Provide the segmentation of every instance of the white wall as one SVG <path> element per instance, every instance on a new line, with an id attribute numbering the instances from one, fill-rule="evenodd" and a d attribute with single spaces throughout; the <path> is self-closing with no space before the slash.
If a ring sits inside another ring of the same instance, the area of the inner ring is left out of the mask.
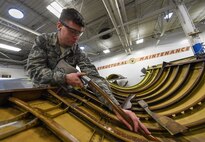
<path id="1" fill-rule="evenodd" d="M 6 65 L 4 65 L 0 64 L 0 77 L 1 79 L 2 75 L 11 75 L 11 78 L 27 78 L 26 73 L 26 71 L 25 71 L 23 66 Z"/>
<path id="2" fill-rule="evenodd" d="M 125 53 L 111 57 L 97 61 L 93 62 L 98 69 L 99 72 L 101 76 L 106 77 L 111 74 L 120 74 L 126 77 L 129 81 L 128 85 L 130 86 L 135 84 L 142 80 L 143 79 L 142 75 L 141 70 L 144 66 L 146 68 L 149 66 L 160 64 L 164 61 L 168 62 L 188 57 L 193 56 L 192 48 L 190 48 L 190 50 L 184 52 L 163 56 L 145 60 L 139 61 L 140 57 L 145 57 L 149 55 L 155 54 L 180 48 L 190 46 L 190 45 L 183 32 L 180 33 L 177 33 L 172 35 L 166 36 L 161 40 L 159 45 L 155 45 L 156 41 L 150 44 L 143 47 L 143 44 L 139 49 L 135 49 L 141 45 L 135 45 L 134 50 L 131 55 L 126 55 Z M 115 66 L 111 66 L 107 68 L 103 69 L 102 67 L 123 61 L 129 62 L 128 61 L 132 58 L 139 60 L 134 63 L 128 63 L 124 65 Z M 204 42 L 205 37 L 205 33 L 201 33 L 201 38 Z"/>
<path id="3" fill-rule="evenodd" d="M 147 41 L 145 39 L 145 43 L 144 43 L 140 45 L 134 45 L 133 50 L 131 55 L 127 55 L 124 53 L 111 57 L 93 62 L 96 66 L 97 67 L 99 67 L 107 65 L 121 61 L 128 61 L 132 58 L 137 58 L 144 57 L 147 55 L 151 55 L 153 54 L 171 50 L 184 47 L 189 45 L 189 43 L 187 42 L 184 34 L 182 30 L 178 33 L 172 34 L 168 36 L 168 35 L 163 36 L 158 46 L 155 46 L 157 40 Z M 188 51 L 179 53 L 160 57 L 141 61 L 137 61 L 133 64 L 120 65 L 120 66 L 103 69 L 99 70 L 100 76 L 101 74 L 104 78 L 111 74 L 120 74 L 128 78 L 129 82 L 128 85 L 133 85 L 137 83 L 143 79 L 142 75 L 141 70 L 144 66 L 146 68 L 153 65 L 160 64 L 164 61 L 168 62 L 192 56 L 193 54 L 191 49 Z M 26 71 L 25 71 L 23 66 L 15 66 L 0 64 L 0 79 L 3 73 L 4 74 L 11 75 L 11 78 L 28 78 Z M 205 41 L 205 32 L 204 32 L 200 34 L 203 42 Z M 205 30 L 205 25 L 204 28 Z"/>

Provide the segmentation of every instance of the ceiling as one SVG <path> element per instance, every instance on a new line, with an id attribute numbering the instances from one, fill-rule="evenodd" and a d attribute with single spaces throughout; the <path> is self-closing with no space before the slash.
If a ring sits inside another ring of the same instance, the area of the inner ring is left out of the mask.
<path id="1" fill-rule="evenodd" d="M 109 56 L 118 53 L 130 54 L 133 50 L 137 50 L 136 40 L 139 38 L 144 38 L 144 43 L 154 39 L 158 45 L 160 40 L 166 33 L 173 33 L 178 31 L 181 27 L 179 20 L 175 12 L 175 6 L 171 0 L 55 0 L 55 1 L 64 7 L 73 7 L 80 11 L 84 17 L 86 22 L 86 30 L 79 42 L 80 46 L 85 46 L 85 51 L 92 60 L 98 60 L 98 59 L 106 56 L 102 51 L 106 49 L 110 49 Z M 56 27 L 57 17 L 50 13 L 46 8 L 49 4 L 53 2 L 54 0 L 0 0 L 0 43 L 16 46 L 22 49 L 20 52 L 14 52 L 0 49 L 0 62 L 10 64 L 21 64 L 25 62 L 36 36 L 41 33 L 50 32 L 56 32 Z M 205 0 L 177 0 L 184 2 L 196 26 L 204 25 L 205 21 Z M 8 14 L 9 8 L 17 8 L 24 12 L 24 19 L 15 19 Z M 164 16 L 169 12 L 173 12 L 173 16 L 168 20 L 164 20 Z"/>

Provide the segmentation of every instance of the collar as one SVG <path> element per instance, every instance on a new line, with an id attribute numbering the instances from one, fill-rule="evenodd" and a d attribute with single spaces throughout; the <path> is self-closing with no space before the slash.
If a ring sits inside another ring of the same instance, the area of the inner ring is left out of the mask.
<path id="1" fill-rule="evenodd" d="M 50 44 L 54 46 L 58 45 L 58 43 L 57 32 L 53 33 L 51 33 L 51 37 Z"/>

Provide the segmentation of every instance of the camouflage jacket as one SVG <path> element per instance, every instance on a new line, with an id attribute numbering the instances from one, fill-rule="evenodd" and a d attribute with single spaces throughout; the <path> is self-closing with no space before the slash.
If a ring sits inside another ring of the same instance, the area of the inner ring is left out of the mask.
<path id="1" fill-rule="evenodd" d="M 39 36 L 36 38 L 33 46 L 28 57 L 27 64 L 27 69 L 28 73 L 34 84 L 38 86 L 49 85 L 56 86 L 60 84 L 65 84 L 65 77 L 66 73 L 65 73 L 60 70 L 55 70 L 56 65 L 58 61 L 61 57 L 66 55 L 65 60 L 68 64 L 74 67 L 78 66 L 82 72 L 84 72 L 103 89 L 117 105 L 119 105 L 118 101 L 114 98 L 113 94 L 112 94 L 108 84 L 106 84 L 105 80 L 101 77 L 96 69 L 96 67 L 92 64 L 91 63 L 89 59 L 83 51 L 79 48 L 77 44 L 70 48 L 66 49 L 66 50 L 62 55 L 60 48 L 60 47 L 57 41 L 57 33 L 50 33 L 48 34 L 43 34 Z M 111 108 L 103 98 L 103 97 L 95 92 L 95 93 L 101 102 L 102 102 L 111 109 Z"/>

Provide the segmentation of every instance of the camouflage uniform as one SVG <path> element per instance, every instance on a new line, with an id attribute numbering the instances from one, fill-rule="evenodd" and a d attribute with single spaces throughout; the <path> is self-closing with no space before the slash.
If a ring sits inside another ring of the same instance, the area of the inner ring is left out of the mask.
<path id="1" fill-rule="evenodd" d="M 47 85 L 56 86 L 60 84 L 65 84 L 65 77 L 66 73 L 55 69 L 57 63 L 60 58 L 66 55 L 65 59 L 64 60 L 70 65 L 74 67 L 79 66 L 79 67 L 83 73 L 84 72 L 103 89 L 117 105 L 119 105 L 118 101 L 115 99 L 109 87 L 105 82 L 105 80 L 101 77 L 100 77 L 98 71 L 97 73 L 96 67 L 92 64 L 88 58 L 85 53 L 83 53 L 80 49 L 77 44 L 72 47 L 66 49 L 64 53 L 62 55 L 60 48 L 60 46 L 57 41 L 57 33 L 51 33 L 47 34 L 43 34 L 41 35 L 36 38 L 33 46 L 28 57 L 27 64 L 27 70 L 30 77 L 35 85 L 36 86 L 43 86 Z M 112 109 L 111 108 L 103 98 L 100 94 L 96 94 L 100 101 L 107 105 L 110 109 Z"/>

